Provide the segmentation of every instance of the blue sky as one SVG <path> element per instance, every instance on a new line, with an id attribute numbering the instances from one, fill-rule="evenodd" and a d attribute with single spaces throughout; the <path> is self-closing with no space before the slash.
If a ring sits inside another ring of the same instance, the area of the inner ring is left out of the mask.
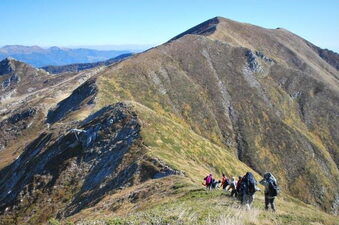
<path id="1" fill-rule="evenodd" d="M 142 48 L 157 45 L 167 41 L 174 36 L 212 17 L 221 16 L 241 22 L 245 22 L 269 28 L 283 27 L 293 32 L 319 46 L 339 52 L 339 0 L 333 0 L 122 0 L 118 1 L 112 0 L 0 0 L 0 16 L 1 20 L 0 39 L 0 46 L 11 44 L 50 46 L 88 46 L 98 48 Z"/>

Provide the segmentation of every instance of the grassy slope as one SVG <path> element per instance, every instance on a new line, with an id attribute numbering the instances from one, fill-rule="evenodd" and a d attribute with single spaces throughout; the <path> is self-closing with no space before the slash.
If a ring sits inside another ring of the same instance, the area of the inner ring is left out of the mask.
<path id="1" fill-rule="evenodd" d="M 279 210 L 275 213 L 263 210 L 263 197 L 259 192 L 256 196 L 252 209 L 249 211 L 240 206 L 239 202 L 229 196 L 229 193 L 225 193 L 220 190 L 209 192 L 199 186 L 193 185 L 180 177 L 169 177 L 161 180 L 157 180 L 152 183 L 155 186 L 171 183 L 170 189 L 171 195 L 152 195 L 153 199 L 149 198 L 147 203 L 131 204 L 131 202 L 125 202 L 125 209 L 135 209 L 128 214 L 121 212 L 117 214 L 112 214 L 111 208 L 105 211 L 90 208 L 76 216 L 60 222 L 63 224 L 71 223 L 86 224 L 178 224 L 238 224 L 250 224 L 255 225 L 264 224 L 268 225 L 275 224 L 322 224 L 335 225 L 338 218 L 319 211 L 313 207 L 305 204 L 293 198 L 284 195 L 279 197 L 276 202 Z"/>
<path id="2" fill-rule="evenodd" d="M 336 224 L 335 218 L 319 212 L 310 207 L 297 205 L 294 199 L 283 198 L 276 201 L 280 208 L 277 213 L 268 212 L 264 211 L 262 206 L 263 196 L 258 196 L 252 209 L 248 211 L 241 207 L 237 201 L 221 191 L 208 192 L 200 188 L 193 188 L 187 191 L 185 195 L 178 199 L 164 203 L 150 209 L 129 215 L 128 217 L 106 218 L 106 223 L 117 224 L 180 224 L 253 224 L 264 224 L 268 225 L 275 224 Z"/>
<path id="3" fill-rule="evenodd" d="M 202 177 L 211 171 L 219 177 L 223 171 L 229 176 L 241 175 L 248 171 L 253 171 L 247 166 L 235 158 L 230 149 L 221 148 L 191 131 L 189 128 L 176 123 L 136 103 L 136 110 L 143 124 L 143 129 L 142 134 L 145 139 L 145 143 L 150 149 L 150 154 L 163 160 L 170 165 L 185 172 L 195 185 L 199 185 Z M 202 223 L 206 223 L 204 215 L 211 215 L 211 220 L 223 221 L 223 219 L 233 219 L 248 223 L 261 224 L 283 223 L 290 224 L 308 224 L 315 221 L 327 224 L 334 224 L 335 218 L 323 213 L 314 214 L 316 209 L 301 202 L 293 199 L 287 196 L 283 196 L 277 203 L 280 207 L 281 212 L 277 215 L 271 214 L 266 215 L 262 210 L 263 195 L 260 192 L 259 197 L 260 201 L 256 201 L 255 206 L 260 209 L 258 212 L 250 212 L 256 214 L 254 218 L 250 219 L 237 213 L 234 209 L 234 205 L 238 205 L 232 200 L 226 199 L 219 193 L 212 194 L 213 202 L 213 207 L 209 208 L 208 200 L 212 195 L 202 190 L 198 190 L 195 194 L 196 189 L 189 190 L 187 195 L 171 203 L 167 203 L 154 209 L 160 213 L 169 208 L 175 216 L 181 216 L 183 220 L 191 218 L 192 220 L 187 223 L 203 221 Z M 225 206 L 232 206 L 224 212 Z M 221 199 L 225 199 L 227 203 L 223 203 Z M 258 181 L 261 176 L 256 175 Z M 183 206 L 184 210 L 181 210 L 179 206 Z M 192 216 L 195 214 L 201 216 Z"/>
<path id="4" fill-rule="evenodd" d="M 218 178 L 224 170 L 229 175 L 241 175 L 250 170 L 246 165 L 237 160 L 229 150 L 216 146 L 206 139 L 196 134 L 188 128 L 154 112 L 145 106 L 132 102 L 138 114 L 143 126 L 142 134 L 145 144 L 149 150 L 148 154 L 158 158 L 175 168 L 183 171 L 186 176 L 172 176 L 161 179 L 148 181 L 138 186 L 133 186 L 123 190 L 119 193 L 106 197 L 94 207 L 87 209 L 61 223 L 98 224 L 313 224 L 336 224 L 337 218 L 320 211 L 314 207 L 303 203 L 287 195 L 283 194 L 277 199 L 278 213 L 268 213 L 263 210 L 263 194 L 258 192 L 253 209 L 249 211 L 242 209 L 237 201 L 221 191 L 206 192 L 201 185 L 203 176 L 212 171 Z M 131 196 L 144 192 L 143 198 L 136 202 Z M 257 173 L 255 178 L 260 179 Z M 118 202 L 123 203 L 117 207 Z"/>
<path id="5" fill-rule="evenodd" d="M 135 104 L 136 110 L 143 124 L 142 135 L 144 138 L 145 145 L 149 147 L 150 155 L 160 158 L 173 168 L 183 171 L 194 183 L 200 183 L 202 176 L 203 176 L 211 172 L 220 175 L 224 172 L 229 176 L 239 174 L 243 174 L 249 171 L 253 171 L 243 163 L 237 160 L 230 149 L 222 148 L 212 143 L 208 140 L 198 135 L 191 130 L 187 126 L 181 125 L 165 117 L 159 115 L 155 112 L 139 104 Z"/>

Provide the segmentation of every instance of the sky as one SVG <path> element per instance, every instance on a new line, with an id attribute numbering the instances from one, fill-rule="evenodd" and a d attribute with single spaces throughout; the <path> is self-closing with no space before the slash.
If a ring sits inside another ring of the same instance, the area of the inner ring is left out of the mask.
<path id="1" fill-rule="evenodd" d="M 339 0 L 333 0 L 121 0 L 117 1 L 113 0 L 0 0 L 0 17 L 1 21 L 0 36 L 0 46 L 16 44 L 25 45 L 38 45 L 44 47 L 54 46 L 67 47 L 88 47 L 100 49 L 142 49 L 161 44 L 182 32 L 208 19 L 219 16 L 268 28 L 282 27 L 300 36 L 322 48 L 327 48 L 339 52 Z"/>

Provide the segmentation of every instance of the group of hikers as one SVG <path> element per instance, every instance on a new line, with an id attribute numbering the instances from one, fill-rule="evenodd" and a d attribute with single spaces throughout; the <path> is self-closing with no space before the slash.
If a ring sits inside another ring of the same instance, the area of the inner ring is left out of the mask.
<path id="1" fill-rule="evenodd" d="M 233 177 L 230 179 L 225 176 L 225 174 L 222 174 L 222 177 L 219 181 L 213 178 L 212 174 L 210 174 L 204 178 L 205 183 L 204 181 L 203 185 L 209 190 L 216 189 L 220 187 L 226 191 L 231 192 L 231 197 L 235 197 L 239 199 L 243 205 L 245 205 L 249 209 L 253 201 L 255 192 L 261 190 L 257 186 L 257 182 L 255 178 L 251 172 L 247 172 L 244 176 L 239 176 L 237 181 L 235 177 Z M 259 183 L 265 187 L 265 209 L 268 210 L 270 205 L 273 211 L 276 210 L 274 202 L 275 198 L 278 194 L 279 189 L 276 178 L 270 173 L 268 172 L 264 174 L 263 179 Z"/>

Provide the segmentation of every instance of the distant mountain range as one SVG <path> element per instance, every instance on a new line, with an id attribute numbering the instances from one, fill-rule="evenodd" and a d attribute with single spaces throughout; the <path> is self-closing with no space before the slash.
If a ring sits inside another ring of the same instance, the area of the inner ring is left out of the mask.
<path id="1" fill-rule="evenodd" d="M 1 60 L 7 57 L 12 57 L 16 59 L 32 65 L 36 67 L 40 67 L 52 65 L 56 66 L 69 64 L 82 63 L 91 63 L 100 61 L 104 61 L 119 56 L 119 55 L 132 53 L 132 51 L 126 50 L 111 50 L 107 51 L 90 49 L 81 48 L 77 49 L 63 48 L 56 47 L 44 48 L 37 46 L 8 45 L 7 45 L 0 48 L 0 60 Z"/>
<path id="2" fill-rule="evenodd" d="M 93 68 L 99 66 L 107 66 L 121 61 L 133 55 L 132 53 L 125 53 L 127 54 L 122 54 L 116 57 L 108 59 L 108 60 L 90 63 L 80 63 L 72 64 L 57 66 L 52 65 L 48 66 L 42 67 L 41 68 L 48 72 L 53 74 L 57 74 L 67 72 L 78 72 L 84 70 Z"/>

